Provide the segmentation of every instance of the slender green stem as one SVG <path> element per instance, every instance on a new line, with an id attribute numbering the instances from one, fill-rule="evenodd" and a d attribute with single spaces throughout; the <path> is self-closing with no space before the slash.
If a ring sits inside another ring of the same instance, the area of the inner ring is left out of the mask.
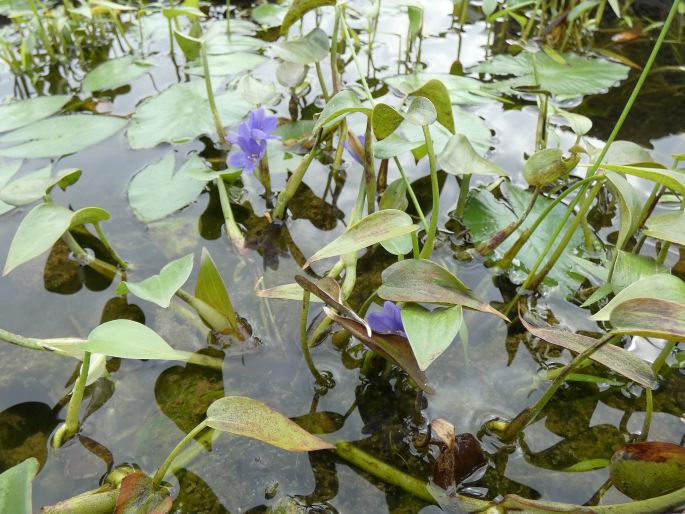
<path id="1" fill-rule="evenodd" d="M 433 144 L 429 129 L 427 125 L 422 126 L 427 148 L 429 159 L 431 181 L 432 193 L 432 205 L 431 220 L 428 229 L 425 243 L 421 251 L 421 259 L 429 259 L 433 250 L 433 245 L 437 230 L 437 226 L 439 215 L 439 202 L 440 192 L 437 171 L 437 166 L 435 157 Z"/>
<path id="2" fill-rule="evenodd" d="M 666 341 L 663 348 L 655 360 L 652 365 L 652 369 L 655 375 L 658 375 L 667 359 L 673 350 L 676 344 L 674 341 Z"/>
<path id="3" fill-rule="evenodd" d="M 407 191 L 409 195 L 413 205 L 424 227 L 428 228 L 428 224 L 425 217 L 414 191 L 398 158 L 395 155 L 394 161 L 407 188 Z"/>
<path id="4" fill-rule="evenodd" d="M 228 238 L 237 250 L 241 250 L 245 247 L 245 241 L 243 235 L 235 220 L 232 210 L 225 183 L 221 177 L 217 177 L 214 181 L 219 193 L 220 203 L 224 218 Z"/>
<path id="5" fill-rule="evenodd" d="M 83 356 L 79 374 L 73 389 L 71 397 L 68 404 L 65 422 L 55 434 L 53 441 L 53 447 L 60 448 L 65 441 L 71 438 L 77 433 L 79 426 L 79 417 L 90 365 L 91 353 L 86 351 Z"/>
<path id="6" fill-rule="evenodd" d="M 33 350 L 48 351 L 47 349 L 40 344 L 41 339 L 30 338 L 19 335 L 5 330 L 0 328 L 0 339 L 12 344 L 25 348 Z"/>
<path id="7" fill-rule="evenodd" d="M 653 394 L 651 389 L 645 389 L 645 401 L 646 405 L 645 410 L 645 414 L 639 440 L 646 441 L 648 438 L 652 420 L 653 418 Z"/>
<path id="8" fill-rule="evenodd" d="M 324 100 L 328 102 L 330 98 L 325 82 L 322 71 L 321 66 L 319 61 L 315 61 L 315 67 L 318 79 Z"/>
<path id="9" fill-rule="evenodd" d="M 207 422 L 205 419 L 186 435 L 176 446 L 171 452 L 166 459 L 158 469 L 153 477 L 153 487 L 157 487 L 162 481 L 174 459 L 188 443 L 207 427 Z"/>
<path id="10" fill-rule="evenodd" d="M 375 163 L 373 151 L 373 136 L 371 119 L 370 115 L 367 119 L 365 134 L 364 163 L 364 179 L 366 186 L 367 212 L 369 215 L 375 211 L 376 195 L 376 184 Z"/>
<path id="11" fill-rule="evenodd" d="M 374 100 L 367 83 L 366 76 L 363 72 L 359 63 L 357 54 L 351 34 L 345 20 L 345 14 L 343 10 L 340 19 L 342 29 L 346 40 L 351 41 L 350 47 L 354 63 L 364 90 L 371 105 L 374 106 Z"/>
<path id="12" fill-rule="evenodd" d="M 288 180 L 284 190 L 279 195 L 276 206 L 273 212 L 274 219 L 283 219 L 287 205 L 294 196 L 317 151 L 318 145 L 322 136 L 322 129 L 317 134 L 313 147 Z"/>
<path id="13" fill-rule="evenodd" d="M 496 249 L 500 245 L 523 224 L 535 205 L 537 199 L 540 193 L 540 188 L 538 185 L 534 190 L 533 194 L 525 211 L 514 221 L 501 230 L 496 233 L 488 240 L 477 246 L 477 249 L 481 255 L 487 255 Z"/>
<path id="14" fill-rule="evenodd" d="M 38 12 L 36 5 L 35 0 L 28 0 L 29 6 L 31 10 L 35 17 L 36 21 L 37 30 L 39 37 L 43 43 L 46 51 L 51 59 L 55 59 L 55 53 L 53 47 L 46 30 L 43 24 L 44 17 Z"/>
<path id="15" fill-rule="evenodd" d="M 226 33 L 230 34 L 231 30 L 230 20 L 231 16 L 231 0 L 226 0 Z"/>
<path id="16" fill-rule="evenodd" d="M 335 11 L 335 17 L 333 30 L 331 38 L 330 60 L 331 68 L 331 74 L 333 93 L 335 96 L 340 90 L 340 79 L 337 62 L 338 56 L 338 43 L 340 28 L 340 19 L 341 15 L 340 8 L 336 6 Z"/>
<path id="17" fill-rule="evenodd" d="M 95 222 L 93 225 L 98 236 L 100 240 L 111 255 L 124 270 L 128 267 L 128 263 L 120 256 L 112 246 L 102 230 L 99 222 Z"/>
<path id="18" fill-rule="evenodd" d="M 461 180 L 459 195 L 457 203 L 456 210 L 455 214 L 458 219 L 463 219 L 463 217 L 468 197 L 469 190 L 470 186 L 471 174 L 464 174 Z"/>
<path id="19" fill-rule="evenodd" d="M 112 277 L 123 274 L 120 270 L 114 266 L 91 255 L 83 249 L 69 231 L 66 231 L 62 236 L 69 248 L 76 258 L 88 266 L 94 269 L 105 276 Z"/>
<path id="20" fill-rule="evenodd" d="M 225 143 L 226 139 L 226 135 L 216 104 L 212 85 L 207 53 L 206 45 L 203 41 L 201 45 L 201 56 L 203 68 L 203 72 L 209 106 L 215 126 L 216 131 L 221 143 Z"/>
<path id="21" fill-rule="evenodd" d="M 320 374 L 315 365 L 312 358 L 308 342 L 307 331 L 307 326 L 310 301 L 310 292 L 305 290 L 303 293 L 303 301 L 300 319 L 300 345 L 306 364 L 317 384 L 322 385 L 326 384 L 325 378 Z"/>

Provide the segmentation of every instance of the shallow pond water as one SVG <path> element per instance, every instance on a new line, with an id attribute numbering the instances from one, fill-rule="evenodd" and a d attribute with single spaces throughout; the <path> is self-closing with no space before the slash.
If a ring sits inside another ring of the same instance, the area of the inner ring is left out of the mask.
<path id="1" fill-rule="evenodd" d="M 537 341 L 521 327 L 478 312 L 466 312 L 468 337 L 461 336 L 426 373 L 437 394 L 421 397 L 399 369 L 381 380 L 360 376 L 361 351 L 353 345 L 341 349 L 331 343 L 342 334 L 331 335 L 311 352 L 318 368 L 332 373 L 336 387 L 318 392 L 299 350 L 299 302 L 258 299 L 254 289 L 291 282 L 306 257 L 344 231 L 346 214 L 354 204 L 362 166 L 346 155 L 346 181 L 333 200 L 329 180 L 330 166 L 315 161 L 291 207 L 293 215 L 285 227 L 271 227 L 262 217 L 266 208 L 255 176 L 245 177 L 246 207 L 235 207 L 236 219 L 245 227 L 248 250 L 239 256 L 226 238 L 217 189 L 209 185 L 195 203 L 161 220 L 145 225 L 133 216 L 126 194 L 133 174 L 173 149 L 179 157 L 194 151 L 207 158 L 225 158 L 209 138 L 141 150 L 131 150 L 124 129 L 96 146 L 59 159 L 26 159 L 21 174 L 54 163 L 57 168 L 80 167 L 84 174 L 74 187 L 53 193 L 54 202 L 76 209 L 95 204 L 113 214 L 105 229 L 115 249 L 133 264 L 129 276 L 141 279 L 155 273 L 170 260 L 208 248 L 222 273 L 236 309 L 263 344 L 257 351 L 207 345 L 206 331 L 189 321 L 181 305 L 165 310 L 131 296 L 125 305 L 114 293 L 116 284 L 75 263 L 63 244 L 0 279 L 0 321 L 6 330 L 35 337 L 84 336 L 102 320 L 123 316 L 145 321 L 177 349 L 209 352 L 225 358 L 221 373 L 186 364 L 110 359 L 109 377 L 87 387 L 81 435 L 59 450 L 51 449 L 49 438 L 65 415 L 65 399 L 78 368 L 72 360 L 0 344 L 0 472 L 33 455 L 42 466 L 34 484 L 34 506 L 41 507 L 96 487 L 110 466 L 131 463 L 152 472 L 168 452 L 202 418 L 209 403 L 226 394 L 258 398 L 291 418 L 323 413 L 329 440 L 357 441 L 365 450 L 424 480 L 432 476 L 430 458 L 412 443 L 429 419 L 445 418 L 461 432 L 478 433 L 490 463 L 486 471 L 462 486 L 465 492 L 490 499 L 506 493 L 581 504 L 589 500 L 609 477 L 606 469 L 573 474 L 566 469 L 582 460 L 608 458 L 642 425 L 644 402 L 632 389 L 571 381 L 548 406 L 544 417 L 527 429 L 522 445 L 503 445 L 483 432 L 483 424 L 494 417 L 510 418 L 531 404 L 545 389 L 537 374 L 552 362 L 568 362 L 569 353 Z M 310 512 L 439 512 L 401 490 L 381 482 L 330 454 L 290 454 L 248 439 L 222 435 L 174 472 L 175 512 L 260 512 L 291 496 Z M 657 162 L 667 162 L 685 147 L 685 126 L 682 72 L 665 72 L 651 80 L 620 136 L 650 148 Z M 427 72 L 449 73 L 459 51 L 464 69 L 482 62 L 490 54 L 484 22 L 475 20 L 459 35 L 449 0 L 426 2 L 421 59 Z M 464 107 L 490 134 L 491 160 L 512 174 L 514 183 L 520 185 L 524 154 L 534 148 L 537 111 L 533 103 L 511 100 Z M 129 85 L 96 96 L 100 109 L 127 117 L 141 100 L 189 76 L 170 59 L 168 41 L 163 35 L 146 41 L 146 58 L 156 65 Z M 482 298 L 493 303 L 511 298 L 514 286 L 479 257 L 465 254 L 463 235 L 444 231 L 434 259 L 454 272 Z M 685 433 L 685 375 L 673 370 L 656 393 L 651 438 L 680 443 Z M 626 81 L 604 94 L 592 95 L 569 105 L 594 121 L 589 139 L 599 144 L 606 139 L 638 76 L 634 69 Z M 407 16 L 385 6 L 374 55 L 375 79 L 397 73 L 396 36 L 384 32 L 406 33 Z M 531 301 L 540 312 L 575 330 L 598 332 L 587 311 L 567 301 L 559 288 Z M 361 257 L 353 306 L 358 306 L 380 282 L 380 271 L 394 260 L 379 247 Z M 36 87 L 41 94 L 75 94 L 85 101 L 90 95 L 79 91 L 80 70 L 45 70 Z M 0 247 L 6 250 L 28 206 L 0 215 Z M 454 207 L 460 190 L 449 176 L 441 194 L 443 227 Z M 625 45 L 603 44 L 642 63 L 652 45 L 648 40 Z M 303 99 L 302 117 L 311 118 L 323 105 L 312 69 L 312 89 Z M 21 97 L 21 88 L 7 68 L 0 68 L 0 98 Z M 428 174 L 428 163 L 404 158 L 405 168 L 413 181 Z M 257 78 L 273 82 L 274 64 L 267 63 L 250 72 Z M 677 64 L 674 52 L 664 51 L 657 62 L 662 66 Z M 289 118 L 288 97 L 273 107 L 280 117 Z M 627 499 L 613 488 L 604 497 L 605 504 Z M 672 250 L 667 263 L 682 273 L 680 257 Z M 274 191 L 282 189 L 286 177 L 283 173 L 272 176 Z M 331 264 L 327 261 L 313 264 L 314 273 L 322 276 Z M 344 78 L 350 84 L 358 79 L 353 65 L 347 66 Z M 566 147 L 573 143 L 572 132 L 558 131 Z M 330 32 L 333 18 L 324 15 L 320 27 Z M 349 125 L 360 133 L 364 129 L 352 118 Z M 596 224 L 604 235 L 617 229 Z M 111 46 L 109 57 L 120 55 L 121 49 Z M 249 6 L 240 5 L 240 14 L 249 16 Z M 257 34 L 271 40 L 273 30 Z"/>

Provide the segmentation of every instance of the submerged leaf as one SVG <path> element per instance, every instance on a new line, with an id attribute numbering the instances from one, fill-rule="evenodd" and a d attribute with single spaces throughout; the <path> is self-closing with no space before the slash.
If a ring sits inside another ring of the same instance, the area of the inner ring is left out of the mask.
<path id="1" fill-rule="evenodd" d="M 474 296 L 465 284 L 445 268 L 428 260 L 408 259 L 396 263 L 384 270 L 382 274 L 382 284 L 378 291 L 378 296 L 384 299 L 394 301 L 422 303 L 435 303 L 461 306 L 495 315 L 507 321 L 506 316 Z"/>
<path id="2" fill-rule="evenodd" d="M 313 451 L 325 449 L 333 449 L 334 446 L 311 434 L 281 414 L 273 410 L 263 403 L 253 399 L 241 396 L 228 396 L 215 401 L 210 406 L 207 411 L 206 425 L 212 428 L 237 435 L 241 435 L 265 442 L 282 449 L 290 451 Z"/>
<path id="3" fill-rule="evenodd" d="M 619 374 L 649 389 L 653 389 L 657 384 L 656 377 L 648 364 L 633 353 L 612 344 L 604 344 L 592 353 L 589 358 L 605 366 Z M 590 347 L 597 344 L 597 339 L 563 330 L 535 327 L 521 317 L 521 322 L 528 331 L 535 336 L 547 342 L 567 349 L 576 353 L 581 353 Z"/>
<path id="4" fill-rule="evenodd" d="M 163 308 L 168 308 L 172 297 L 188 279 L 192 270 L 194 257 L 192 253 L 173 261 L 165 265 L 161 270 L 159 274 L 151 276 L 144 280 L 139 282 L 122 281 L 116 289 L 117 294 L 125 294 L 129 292 L 140 298 L 154 303 Z"/>

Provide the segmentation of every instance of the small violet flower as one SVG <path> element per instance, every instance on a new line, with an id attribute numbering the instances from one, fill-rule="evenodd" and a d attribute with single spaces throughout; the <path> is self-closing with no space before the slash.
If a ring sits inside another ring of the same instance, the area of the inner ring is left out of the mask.
<path id="1" fill-rule="evenodd" d="M 346 139 L 343 143 L 344 148 L 348 151 L 355 161 L 363 165 L 363 159 L 361 155 L 355 151 L 351 145 L 350 145 L 348 140 Z M 359 136 L 358 138 L 361 145 L 363 148 L 365 145 L 365 136 Z"/>
<path id="2" fill-rule="evenodd" d="M 227 140 L 232 143 L 239 146 L 240 150 L 232 154 L 229 159 L 230 165 L 239 168 L 248 173 L 252 172 L 257 166 L 266 153 L 267 140 L 277 139 L 281 138 L 272 134 L 277 127 L 278 121 L 277 117 L 273 116 L 267 116 L 263 107 L 251 112 L 247 121 L 242 122 L 239 126 L 237 133 L 228 133 Z"/>
<path id="3" fill-rule="evenodd" d="M 392 302 L 387 300 L 384 304 L 384 308 L 383 313 L 372 313 L 367 316 L 367 320 L 369 325 L 374 332 L 385 334 L 392 334 L 401 336 L 407 338 L 401 317 L 401 309 Z"/>

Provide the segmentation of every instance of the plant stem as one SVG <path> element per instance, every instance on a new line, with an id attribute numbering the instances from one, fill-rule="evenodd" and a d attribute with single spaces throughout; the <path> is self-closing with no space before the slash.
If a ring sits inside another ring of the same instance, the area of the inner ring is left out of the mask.
<path id="1" fill-rule="evenodd" d="M 546 391 L 536 402 L 533 406 L 527 409 L 519 416 L 512 421 L 501 435 L 501 440 L 505 442 L 513 441 L 521 431 L 533 421 L 544 408 L 564 382 L 567 377 L 581 365 L 583 361 L 604 345 L 616 337 L 611 334 L 607 334 L 594 344 L 575 356 L 560 372 Z"/>
<path id="2" fill-rule="evenodd" d="M 62 236 L 74 256 L 84 264 L 94 269 L 103 275 L 111 278 L 121 274 L 121 270 L 120 270 L 114 266 L 91 255 L 81 247 L 71 233 L 67 230 Z"/>
<path id="3" fill-rule="evenodd" d="M 465 174 L 462 178 L 460 185 L 459 195 L 455 214 L 458 219 L 463 219 L 464 212 L 468 197 L 470 182 L 472 175 L 470 174 Z"/>
<path id="4" fill-rule="evenodd" d="M 427 148 L 429 159 L 431 181 L 432 193 L 432 204 L 431 221 L 428 229 L 425 243 L 421 251 L 421 259 L 429 259 L 433 250 L 433 245 L 437 230 L 437 224 L 439 216 L 439 202 L 440 192 L 437 172 L 437 168 L 432 139 L 427 125 L 422 126 Z"/>
<path id="5" fill-rule="evenodd" d="M 407 191 L 409 195 L 413 205 L 424 227 L 428 228 L 428 224 L 426 220 L 423 212 L 417 198 L 411 185 L 398 158 L 395 156 L 393 159 L 407 188 Z"/>
<path id="6" fill-rule="evenodd" d="M 41 346 L 40 339 L 32 338 L 25 337 L 5 330 L 0 328 L 0 339 L 12 344 L 25 348 L 33 350 L 48 351 L 45 347 Z"/>
<path id="7" fill-rule="evenodd" d="M 84 354 L 80 369 L 79 375 L 74 386 L 72 394 L 68 404 L 65 422 L 55 434 L 53 441 L 53 447 L 58 448 L 62 446 L 63 442 L 73 437 L 79 429 L 79 416 L 87 379 L 90 363 L 91 353 L 86 351 Z"/>
<path id="8" fill-rule="evenodd" d="M 174 459 L 188 443 L 207 427 L 207 420 L 204 420 L 189 432 L 176 446 L 167 457 L 166 459 L 158 469 L 153 477 L 153 487 L 157 487 L 162 481 Z"/>
<path id="9" fill-rule="evenodd" d="M 219 193 L 221 207 L 223 214 L 228 238 L 236 249 L 241 250 L 244 248 L 245 244 L 244 238 L 240 229 L 235 221 L 227 191 L 226 185 L 221 177 L 217 177 L 214 181 Z"/>
<path id="10" fill-rule="evenodd" d="M 375 211 L 376 195 L 376 186 L 375 163 L 373 152 L 373 136 L 371 119 L 370 115 L 367 119 L 365 134 L 364 163 L 364 179 L 366 186 L 367 212 L 369 215 Z"/>
<path id="11" fill-rule="evenodd" d="M 112 246 L 102 230 L 99 222 L 93 223 L 93 225 L 98 236 L 100 240 L 111 255 L 124 270 L 128 268 L 128 263 L 120 256 Z"/>
<path id="12" fill-rule="evenodd" d="M 666 341 L 661 351 L 658 356 L 655 360 L 652 365 L 652 369 L 655 375 L 659 374 L 664 364 L 676 345 L 676 342 L 672 341 Z"/>
<path id="13" fill-rule="evenodd" d="M 117 500 L 119 493 L 118 489 L 84 493 L 60 502 L 54 505 L 44 507 L 40 510 L 42 514 L 111 514 L 115 509 Z"/>
<path id="14" fill-rule="evenodd" d="M 226 140 L 226 134 L 218 112 L 213 91 L 207 54 L 206 45 L 203 41 L 201 45 L 201 56 L 203 68 L 203 72 L 209 106 L 213 119 L 215 125 L 216 131 L 221 143 L 224 144 Z"/>
<path id="15" fill-rule="evenodd" d="M 340 8 L 336 6 L 335 9 L 335 14 L 334 25 L 332 35 L 330 55 L 331 67 L 331 74 L 333 93 L 335 96 L 340 90 L 340 78 L 337 65 L 338 51 L 338 42 L 340 27 Z"/>
<path id="16" fill-rule="evenodd" d="M 324 99 L 327 103 L 329 101 L 330 97 L 326 86 L 321 67 L 320 62 L 316 60 L 315 67 L 318 79 Z"/>
<path id="17" fill-rule="evenodd" d="M 477 249 L 481 255 L 488 255 L 500 245 L 520 227 L 524 222 L 534 207 L 537 199 L 540 193 L 540 186 L 534 188 L 533 194 L 525 211 L 514 221 L 501 230 L 496 233 L 488 240 L 478 245 Z"/>
<path id="18" fill-rule="evenodd" d="M 231 6 L 231 0 L 226 0 L 226 33 L 230 34 L 231 30 L 230 22 Z"/>
<path id="19" fill-rule="evenodd" d="M 322 130 L 318 130 L 313 147 L 288 180 L 284 190 L 279 195 L 276 206 L 273 212 L 274 219 L 283 219 L 288 202 L 293 198 L 302 181 L 305 174 L 314 158 L 317 148 L 322 136 Z"/>
<path id="20" fill-rule="evenodd" d="M 311 356 L 310 348 L 308 343 L 307 332 L 307 326 L 310 301 L 310 292 L 304 289 L 303 296 L 303 301 L 300 319 L 300 345 L 307 366 L 314 378 L 317 384 L 322 386 L 326 384 L 325 378 L 320 374 L 315 365 Z"/>
<path id="21" fill-rule="evenodd" d="M 645 389 L 645 400 L 646 404 L 645 411 L 645 416 L 642 427 L 639 440 L 644 441 L 648 439 L 650 429 L 653 416 L 653 394 L 651 389 Z"/>

